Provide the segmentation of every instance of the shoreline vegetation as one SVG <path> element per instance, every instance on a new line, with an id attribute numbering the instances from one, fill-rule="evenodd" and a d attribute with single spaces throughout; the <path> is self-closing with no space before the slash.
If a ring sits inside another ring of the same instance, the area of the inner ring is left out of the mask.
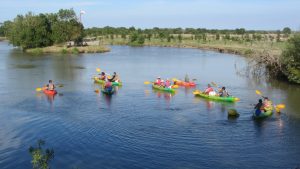
<path id="1" fill-rule="evenodd" d="M 33 55 L 52 53 L 66 54 L 70 54 L 89 53 L 100 53 L 109 52 L 110 50 L 111 49 L 107 47 L 102 45 L 90 45 L 86 46 L 75 46 L 71 47 L 61 46 L 52 46 L 40 48 L 34 48 L 26 49 L 25 52 L 29 54 L 35 54 Z"/>

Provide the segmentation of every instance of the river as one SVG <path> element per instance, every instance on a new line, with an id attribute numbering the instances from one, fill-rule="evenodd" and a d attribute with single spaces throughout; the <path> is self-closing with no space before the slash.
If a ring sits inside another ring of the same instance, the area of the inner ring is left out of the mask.
<path id="1" fill-rule="evenodd" d="M 167 168 L 292 168 L 300 167 L 300 87 L 274 80 L 266 81 L 264 77 L 259 81 L 237 73 L 246 67 L 246 59 L 236 55 L 219 53 L 195 49 L 164 48 L 158 47 L 143 47 L 111 46 L 111 52 L 99 54 L 55 55 L 29 56 L 5 42 L 0 43 L 0 169 L 18 169 L 31 168 L 31 157 L 27 148 L 36 144 L 37 140 L 42 139 L 46 141 L 45 147 L 54 149 L 55 157 L 51 163 L 51 168 L 80 168 L 84 169 L 101 168 Z M 210 101 L 200 98 L 195 98 L 192 93 L 193 89 L 180 88 L 175 95 L 153 91 L 150 85 L 145 85 L 144 81 L 152 81 L 158 76 L 165 78 L 184 78 L 185 74 L 189 75 L 190 79 L 196 79 L 198 89 L 204 89 L 208 83 L 214 82 L 221 86 L 225 85 L 231 94 L 238 97 L 242 100 L 234 104 Z M 256 89 L 262 91 L 264 95 L 269 96 L 274 103 L 284 103 L 286 107 L 281 114 L 275 114 L 271 117 L 262 121 L 254 121 L 251 117 L 252 104 L 256 103 L 259 97 L 255 92 Z M 101 87 L 92 81 L 91 77 L 97 74 L 96 68 L 100 68 L 105 71 L 111 73 L 115 71 L 120 74 L 123 84 L 111 98 L 93 91 Z M 44 85 L 50 79 L 65 86 L 57 88 L 59 93 L 53 99 L 35 91 L 37 87 Z M 226 111 L 231 108 L 236 108 L 241 115 L 238 119 L 228 119 Z"/>

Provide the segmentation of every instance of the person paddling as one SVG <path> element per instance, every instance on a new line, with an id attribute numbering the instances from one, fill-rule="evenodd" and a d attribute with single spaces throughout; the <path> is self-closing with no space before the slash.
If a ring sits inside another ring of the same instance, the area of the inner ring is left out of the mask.
<path id="1" fill-rule="evenodd" d="M 222 87 L 219 91 L 219 96 L 222 97 L 229 97 L 229 93 L 227 91 L 225 87 Z"/>
<path id="2" fill-rule="evenodd" d="M 161 81 L 162 82 L 160 77 L 157 77 L 156 81 L 153 83 L 156 85 L 161 85 Z"/>
<path id="3" fill-rule="evenodd" d="M 100 77 L 99 79 L 102 80 L 106 81 L 106 76 L 105 72 L 101 72 Z"/>
<path id="4" fill-rule="evenodd" d="M 49 82 L 46 86 L 47 91 L 48 90 L 52 90 L 51 91 L 55 90 L 55 85 L 54 85 L 52 80 L 49 80 Z"/>
<path id="5" fill-rule="evenodd" d="M 262 108 L 263 110 L 263 103 L 262 99 L 259 99 L 259 102 L 255 105 L 254 110 L 255 108 L 255 113 L 258 117 L 261 113 Z"/>
<path id="6" fill-rule="evenodd" d="M 164 86 L 167 88 L 171 88 L 171 83 L 169 79 L 167 78 Z"/>
<path id="7" fill-rule="evenodd" d="M 213 88 L 212 88 L 210 84 L 209 83 L 206 89 L 205 88 L 204 94 L 212 96 L 215 96 L 216 94 L 216 93 Z"/>
<path id="8" fill-rule="evenodd" d="M 119 77 L 116 72 L 114 72 L 112 78 L 108 80 L 111 82 L 119 82 Z"/>
<path id="9" fill-rule="evenodd" d="M 184 80 L 185 82 L 189 82 L 189 77 L 186 73 Z"/>

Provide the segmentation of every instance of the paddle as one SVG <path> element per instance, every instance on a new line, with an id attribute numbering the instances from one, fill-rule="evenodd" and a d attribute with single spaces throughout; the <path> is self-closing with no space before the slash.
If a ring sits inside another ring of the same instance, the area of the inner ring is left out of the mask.
<path id="1" fill-rule="evenodd" d="M 97 73 L 98 72 L 101 72 L 101 69 L 100 68 L 96 68 Z"/>
<path id="2" fill-rule="evenodd" d="M 40 87 L 36 88 L 36 91 L 39 92 L 43 90 L 43 88 L 46 88 L 44 87 Z M 55 86 L 60 87 L 64 87 L 64 85 L 62 84 L 55 84 Z"/>
<path id="3" fill-rule="evenodd" d="M 146 81 L 144 83 L 145 85 L 152 84 L 154 82 Z"/>

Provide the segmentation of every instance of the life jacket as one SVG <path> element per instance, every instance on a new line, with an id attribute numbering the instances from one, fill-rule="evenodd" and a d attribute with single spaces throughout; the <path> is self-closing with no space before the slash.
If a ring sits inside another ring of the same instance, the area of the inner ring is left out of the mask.
<path id="1" fill-rule="evenodd" d="M 207 94 L 211 93 L 210 92 L 214 91 L 212 87 L 210 87 L 206 89 L 205 92 Z"/>
<path id="2" fill-rule="evenodd" d="M 161 85 L 161 79 L 157 79 L 156 82 L 157 85 Z"/>
<path id="3" fill-rule="evenodd" d="M 170 85 L 170 81 L 168 80 L 166 80 L 165 85 L 167 87 L 171 86 Z"/>

